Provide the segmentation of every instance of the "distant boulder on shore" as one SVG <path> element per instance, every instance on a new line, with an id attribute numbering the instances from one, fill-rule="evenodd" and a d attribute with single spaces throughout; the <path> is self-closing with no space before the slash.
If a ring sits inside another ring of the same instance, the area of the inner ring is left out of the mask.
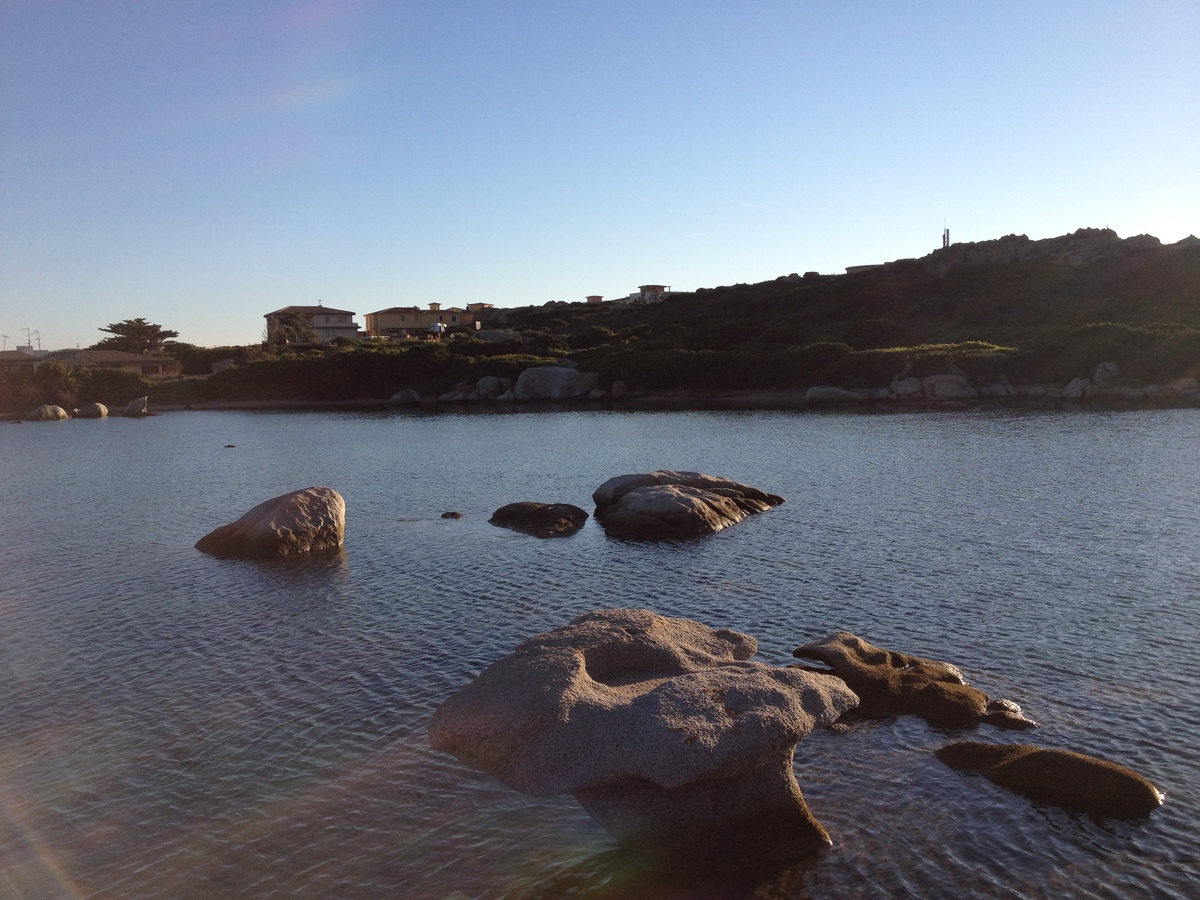
<path id="1" fill-rule="evenodd" d="M 108 417 L 109 413 L 108 408 L 103 404 L 97 402 L 93 402 L 86 405 L 78 410 L 76 414 L 77 418 L 86 418 L 91 419 Z"/>
<path id="2" fill-rule="evenodd" d="M 124 410 L 123 415 L 127 417 L 139 417 L 149 415 L 148 396 L 142 396 L 131 401 L 127 404 Z"/>
<path id="3" fill-rule="evenodd" d="M 26 418 L 30 421 L 56 421 L 68 419 L 69 415 L 64 408 L 56 405 L 46 404 L 39 407 L 30 412 Z"/>
<path id="4" fill-rule="evenodd" d="M 234 522 L 215 529 L 195 544 L 196 549 L 220 557 L 281 558 L 335 550 L 343 545 L 345 528 L 345 501 L 339 493 L 329 488 L 317 486 L 291 492 L 260 503 Z"/>
<path id="5" fill-rule="evenodd" d="M 586 396 L 590 389 L 587 378 L 578 369 L 565 366 L 540 366 L 527 369 L 521 372 L 513 388 L 513 398 L 518 401 L 541 400 L 570 400 Z"/>

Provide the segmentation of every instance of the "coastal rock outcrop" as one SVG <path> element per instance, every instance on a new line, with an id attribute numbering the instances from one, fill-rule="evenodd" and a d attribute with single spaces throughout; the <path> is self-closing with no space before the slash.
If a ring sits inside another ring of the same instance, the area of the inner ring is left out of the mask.
<path id="1" fill-rule="evenodd" d="M 1025 744 L 995 744 L 976 742 L 958 742 L 938 749 L 935 754 L 940 761 L 953 768 L 977 772 L 994 782 L 1039 802 L 1050 803 L 1103 816 L 1139 818 L 1147 815 L 1163 803 L 1164 796 L 1150 781 L 1127 767 L 1099 758 L 1070 751 L 1039 748 Z"/>
<path id="2" fill-rule="evenodd" d="M 829 724 L 858 703 L 853 693 L 836 677 L 747 661 L 758 649 L 754 638 L 728 629 L 713 630 L 698 622 L 627 609 L 593 611 L 568 624 L 527 640 L 438 707 L 429 727 L 430 744 L 517 790 L 538 795 L 571 793 L 620 843 L 658 867 L 688 870 L 734 868 L 799 857 L 829 844 L 829 836 L 808 810 L 793 771 L 794 746 L 817 726 Z"/>
<path id="3" fill-rule="evenodd" d="M 908 713 L 917 715 L 938 726 L 960 728 L 972 727 L 985 723 L 1008 729 L 1037 728 L 1037 723 L 1024 715 L 1018 705 L 1008 700 L 989 699 L 986 693 L 967 684 L 960 670 L 949 663 L 926 659 L 877 647 L 850 632 L 840 631 L 824 639 L 806 644 L 793 650 L 794 657 L 823 662 L 854 691 L 861 701 L 857 711 L 865 716 L 878 717 Z"/>
<path id="4" fill-rule="evenodd" d="M 260 503 L 234 522 L 215 529 L 195 544 L 196 549 L 220 557 L 281 558 L 335 550 L 343 545 L 345 525 L 345 501 L 339 493 L 327 487 L 315 486 L 291 492 Z"/>
<path id="5" fill-rule="evenodd" d="M 741 521 L 754 513 L 761 512 L 784 502 L 784 498 L 726 478 L 692 472 L 662 470 L 651 473 L 623 475 L 608 479 L 592 495 L 597 519 L 611 537 L 636 539 L 683 539 L 712 533 Z"/>
<path id="6" fill-rule="evenodd" d="M 976 399 L 978 394 L 966 377 L 960 374 L 940 374 L 927 377 L 921 380 L 922 389 L 926 397 L 933 400 L 961 400 Z"/>
<path id="7" fill-rule="evenodd" d="M 590 389 L 584 374 L 577 369 L 564 366 L 543 366 L 526 369 L 521 372 L 513 388 L 513 398 L 518 401 L 541 400 L 569 400 L 586 396 Z"/>
<path id="8" fill-rule="evenodd" d="M 30 412 L 26 418 L 31 421 L 55 421 L 68 419 L 69 415 L 64 408 L 56 405 L 46 404 L 39 407 Z"/>
<path id="9" fill-rule="evenodd" d="M 78 418 L 86 418 L 91 419 L 107 417 L 109 413 L 108 408 L 103 404 L 96 402 L 86 404 L 86 405 L 78 410 L 77 415 Z"/>
<path id="10" fill-rule="evenodd" d="M 539 537 L 549 537 L 566 536 L 574 533 L 582 527 L 588 518 L 588 513 L 579 507 L 564 503 L 550 504 L 524 501 L 508 504 L 496 510 L 489 520 L 490 524 L 523 532 Z"/>

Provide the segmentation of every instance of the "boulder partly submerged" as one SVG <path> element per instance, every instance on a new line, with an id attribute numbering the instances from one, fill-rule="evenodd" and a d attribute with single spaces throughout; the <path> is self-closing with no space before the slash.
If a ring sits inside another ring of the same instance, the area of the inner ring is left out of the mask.
<path id="1" fill-rule="evenodd" d="M 1011 701 L 989 698 L 986 693 L 967 684 L 960 670 L 954 665 L 877 647 L 850 632 L 843 631 L 796 648 L 792 655 L 825 664 L 857 694 L 861 702 L 856 712 L 869 718 L 909 713 L 917 715 L 937 726 L 960 728 L 972 727 L 985 723 L 1008 729 L 1038 728 L 1037 723 L 1024 715 L 1020 707 Z"/>
<path id="2" fill-rule="evenodd" d="M 195 548 L 218 557 L 285 558 L 336 550 L 344 544 L 345 516 L 345 501 L 339 493 L 329 488 L 317 486 L 294 491 L 260 503 L 234 522 L 215 529 L 196 543 Z"/>
<path id="3" fill-rule="evenodd" d="M 1103 759 L 1065 750 L 1039 748 L 1025 744 L 995 744 L 976 742 L 958 742 L 935 750 L 936 757 L 950 767 L 977 772 L 994 782 L 1039 802 L 1049 803 L 1102 816 L 1125 818 L 1142 818 L 1162 804 L 1164 796 L 1149 780 L 1129 768 Z"/>
<path id="4" fill-rule="evenodd" d="M 784 502 L 784 498 L 726 478 L 685 471 L 660 470 L 649 473 L 617 476 L 606 481 L 592 494 L 596 518 L 610 536 L 631 539 L 683 539 L 713 533 Z"/>
<path id="5" fill-rule="evenodd" d="M 575 534 L 585 523 L 589 514 L 584 510 L 571 504 L 561 503 L 552 504 L 525 501 L 508 504 L 496 510 L 489 520 L 490 524 L 515 530 L 541 537 L 555 537 Z"/>
<path id="6" fill-rule="evenodd" d="M 793 748 L 817 726 L 830 724 L 858 701 L 839 678 L 748 661 L 758 648 L 754 638 L 728 629 L 713 630 L 696 621 L 660 616 L 646 610 L 603 610 L 582 615 L 567 625 L 529 639 L 439 706 L 428 728 L 431 746 L 495 777 L 515 790 L 538 795 L 569 793 L 624 846 L 654 866 L 679 870 L 738 868 L 800 857 L 830 844 L 829 835 L 808 810 L 793 771 Z"/>
<path id="7" fill-rule="evenodd" d="M 109 413 L 108 409 L 105 405 L 98 402 L 94 402 L 86 405 L 78 410 L 76 418 L 94 419 L 107 417 Z"/>

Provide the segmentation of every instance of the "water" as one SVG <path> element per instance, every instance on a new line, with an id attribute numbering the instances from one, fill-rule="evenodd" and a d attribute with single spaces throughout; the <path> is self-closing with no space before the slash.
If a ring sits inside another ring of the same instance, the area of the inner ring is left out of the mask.
<path id="1" fill-rule="evenodd" d="M 1200 885 L 1200 764 L 1193 748 L 1200 724 L 1196 607 L 1200 592 L 1200 412 L 1176 410 L 1114 413 L 990 412 L 875 416 L 778 412 L 376 415 L 189 412 L 155 417 L 0 426 L 0 897 L 787 897 L 908 896 L 1075 897 L 1188 896 Z M 824 857 L 785 869 L 687 881 L 640 873 L 569 797 L 526 798 L 428 748 L 424 730 L 437 703 L 523 639 L 593 608 L 644 607 L 754 634 L 764 663 L 787 664 L 792 647 L 845 627 L 883 646 L 958 663 L 976 686 L 1019 703 L 1045 726 L 1037 732 L 941 732 L 911 717 L 811 735 L 797 749 L 797 774 L 810 806 L 836 840 Z M 693 469 L 732 477 L 788 497 L 787 504 L 696 543 L 643 546 L 608 540 L 592 521 L 573 538 L 545 541 L 488 526 L 490 511 L 513 500 L 569 501 L 590 510 L 590 491 L 612 475 L 658 468 Z M 1096 754 L 1133 766 L 1167 792 L 1167 803 L 1143 822 L 1102 821 L 1036 804 L 937 762 L 932 749 L 959 739 L 1028 741 Z M 315 483 L 334 487 L 348 500 L 346 549 L 343 557 L 288 566 L 213 559 L 191 548 L 200 536 L 266 498 Z"/>

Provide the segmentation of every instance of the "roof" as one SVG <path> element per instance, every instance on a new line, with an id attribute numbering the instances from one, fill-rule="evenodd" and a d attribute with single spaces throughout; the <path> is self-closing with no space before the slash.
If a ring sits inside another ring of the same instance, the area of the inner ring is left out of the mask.
<path id="1" fill-rule="evenodd" d="M 0 365 L 28 365 L 33 366 L 37 364 L 45 358 L 45 356 L 37 356 L 18 350 L 6 351 L 0 351 Z"/>
<path id="2" fill-rule="evenodd" d="M 265 314 L 264 317 L 269 317 L 284 314 L 295 314 L 308 316 L 325 315 L 344 315 L 353 316 L 357 314 L 355 312 L 330 307 L 316 306 L 302 306 L 295 305 L 284 307 L 273 312 Z"/>
<path id="3" fill-rule="evenodd" d="M 448 307 L 436 310 L 425 309 L 415 306 L 410 307 L 395 307 L 364 314 L 372 316 L 391 314 L 408 313 L 436 314 L 451 313 L 462 313 L 468 311 L 458 307 Z"/>

